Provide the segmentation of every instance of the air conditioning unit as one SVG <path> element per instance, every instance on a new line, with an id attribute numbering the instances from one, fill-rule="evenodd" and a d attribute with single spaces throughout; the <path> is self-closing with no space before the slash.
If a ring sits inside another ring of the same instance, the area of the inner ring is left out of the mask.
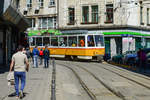
<path id="1" fill-rule="evenodd" d="M 24 7 L 24 11 L 28 11 L 28 10 L 27 6 L 25 9 Z"/>
<path id="2" fill-rule="evenodd" d="M 39 6 L 35 8 L 35 10 L 39 10 L 40 9 Z"/>

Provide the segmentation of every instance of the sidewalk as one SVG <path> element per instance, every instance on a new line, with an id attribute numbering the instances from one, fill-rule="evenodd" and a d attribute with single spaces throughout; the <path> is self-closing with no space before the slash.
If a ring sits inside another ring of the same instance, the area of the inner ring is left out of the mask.
<path id="1" fill-rule="evenodd" d="M 24 100 L 50 100 L 51 90 L 51 78 L 52 72 L 52 68 L 51 64 L 47 69 L 43 68 L 43 66 L 39 66 L 39 68 L 32 68 L 32 65 L 30 65 L 30 69 L 28 73 L 27 74 L 26 82 L 26 86 L 24 90 L 25 96 L 23 99 Z M 0 74 L 0 100 L 16 100 L 16 96 L 15 98 L 14 93 L 15 92 L 14 88 L 10 88 L 10 91 L 7 84 L 6 76 L 7 77 L 8 72 L 4 72 L 6 73 Z"/>

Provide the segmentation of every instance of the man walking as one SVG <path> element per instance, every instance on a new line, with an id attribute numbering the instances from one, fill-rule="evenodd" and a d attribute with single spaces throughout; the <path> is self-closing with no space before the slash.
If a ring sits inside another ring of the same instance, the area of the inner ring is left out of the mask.
<path id="1" fill-rule="evenodd" d="M 38 51 L 37 47 L 36 45 L 32 52 L 33 56 L 34 68 L 38 68 L 38 62 L 39 50 Z"/>
<path id="2" fill-rule="evenodd" d="M 21 80 L 21 87 L 20 96 L 22 99 L 23 95 L 23 91 L 25 86 L 26 80 L 26 71 L 30 70 L 29 69 L 29 65 L 28 60 L 26 55 L 22 52 L 23 48 L 24 47 L 20 46 L 18 48 L 18 52 L 13 55 L 12 58 L 12 59 L 9 72 L 11 72 L 14 66 L 14 72 L 15 86 L 16 94 L 16 98 L 19 99 L 19 80 Z"/>
<path id="3" fill-rule="evenodd" d="M 44 67 L 47 68 L 49 67 L 49 57 L 50 53 L 48 49 L 48 46 L 45 46 L 44 55 Z"/>

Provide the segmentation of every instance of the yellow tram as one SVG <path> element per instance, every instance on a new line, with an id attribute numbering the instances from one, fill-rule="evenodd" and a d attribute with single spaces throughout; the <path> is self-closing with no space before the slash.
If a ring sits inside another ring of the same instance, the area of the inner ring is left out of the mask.
<path id="1" fill-rule="evenodd" d="M 104 35 L 102 34 L 79 34 L 75 35 L 65 35 L 47 36 L 33 36 L 29 37 L 29 43 L 31 51 L 34 47 L 34 46 L 38 46 L 38 48 L 39 50 L 47 45 L 50 51 L 50 56 L 53 57 L 62 57 L 72 59 L 95 59 L 102 60 L 102 58 L 105 52 L 104 43 Z"/>

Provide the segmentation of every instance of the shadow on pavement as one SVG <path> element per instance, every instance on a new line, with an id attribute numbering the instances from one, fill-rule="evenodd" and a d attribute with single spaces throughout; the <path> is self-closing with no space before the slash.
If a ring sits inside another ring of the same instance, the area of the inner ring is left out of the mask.
<path id="1" fill-rule="evenodd" d="M 16 96 L 16 93 L 14 92 L 10 94 L 9 93 L 8 97 L 12 97 Z"/>
<path id="2" fill-rule="evenodd" d="M 9 93 L 8 97 L 15 97 L 16 95 L 16 93 L 14 92 L 10 94 Z M 23 95 L 23 97 L 21 99 L 25 98 L 28 93 L 24 92 Z"/>

